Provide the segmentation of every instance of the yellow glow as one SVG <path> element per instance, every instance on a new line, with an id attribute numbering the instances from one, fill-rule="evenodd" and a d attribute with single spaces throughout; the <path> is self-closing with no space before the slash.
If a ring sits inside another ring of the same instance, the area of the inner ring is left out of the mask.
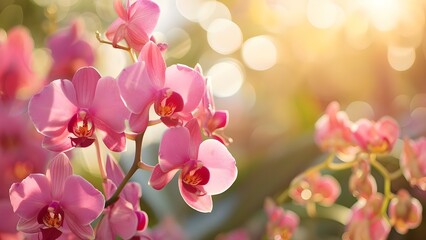
<path id="1" fill-rule="evenodd" d="M 201 7 L 198 12 L 198 16 L 199 22 L 200 25 L 203 29 L 208 30 L 208 26 L 215 20 L 220 18 L 224 19 L 231 20 L 231 15 L 230 11 L 227 6 L 220 2 L 212 1 L 206 1 Z"/>
<path id="2" fill-rule="evenodd" d="M 388 53 L 387 55 L 389 63 L 392 67 L 394 69 L 398 71 L 404 71 L 409 69 L 414 63 L 416 56 L 414 48 L 409 48 L 397 47 L 389 46 L 388 49 Z"/>
<path id="3" fill-rule="evenodd" d="M 209 25 L 208 30 L 207 36 L 208 42 L 211 48 L 217 52 L 223 54 L 230 54 L 238 50 L 241 46 L 243 38 L 242 33 L 238 25 L 231 21 L 226 19 L 217 19 Z"/>
<path id="4" fill-rule="evenodd" d="M 301 193 L 301 198 L 304 200 L 309 200 L 312 196 L 312 192 L 308 189 L 304 189 Z"/>
<path id="5" fill-rule="evenodd" d="M 362 0 L 361 3 L 363 7 L 367 10 L 374 26 L 380 31 L 389 31 L 396 27 L 400 15 L 401 3 L 399 0 Z"/>
<path id="6" fill-rule="evenodd" d="M 226 61 L 221 61 L 211 67 L 208 71 L 207 75 L 211 80 L 214 95 L 218 97 L 229 97 L 233 95 L 238 92 L 242 85 L 244 78 L 242 70 L 239 64 L 234 60 L 224 60 Z"/>
<path id="7" fill-rule="evenodd" d="M 256 70 L 266 70 L 272 67 L 276 64 L 277 58 L 277 49 L 274 43 L 269 36 L 256 36 L 245 41 L 242 50 L 242 55 L 244 63 L 250 68 Z"/>
<path id="8" fill-rule="evenodd" d="M 329 0 L 309 0 L 307 8 L 307 17 L 310 23 L 314 26 L 318 28 L 323 29 L 329 28 L 336 24 L 338 19 L 339 15 L 342 11 L 338 6 Z"/>

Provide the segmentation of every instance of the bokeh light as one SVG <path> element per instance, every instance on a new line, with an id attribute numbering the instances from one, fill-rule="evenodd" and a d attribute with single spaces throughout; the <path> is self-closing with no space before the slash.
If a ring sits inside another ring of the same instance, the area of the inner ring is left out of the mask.
<path id="1" fill-rule="evenodd" d="M 245 41 L 242 48 L 242 57 L 245 64 L 250 68 L 256 70 L 266 70 L 272 67 L 276 64 L 278 52 L 274 42 L 270 37 L 266 36 L 256 36 Z"/>
<path id="2" fill-rule="evenodd" d="M 207 32 L 207 36 L 208 42 L 212 49 L 219 53 L 224 54 L 230 54 L 238 50 L 241 46 L 243 38 L 241 30 L 238 25 L 231 21 L 226 19 L 217 19 L 212 22 L 209 26 Z"/>
<path id="3" fill-rule="evenodd" d="M 229 59 L 225 60 L 219 62 L 214 65 L 207 71 L 207 75 L 211 81 L 214 95 L 218 97 L 228 97 L 233 95 L 238 92 L 242 85 L 244 80 L 244 74 L 239 63 L 234 60 Z"/>
<path id="4" fill-rule="evenodd" d="M 397 70 L 398 71 L 404 71 L 409 69 L 414 63 L 416 56 L 415 50 L 412 48 L 389 46 L 388 49 L 388 53 L 387 55 L 389 63 L 393 69 Z"/>

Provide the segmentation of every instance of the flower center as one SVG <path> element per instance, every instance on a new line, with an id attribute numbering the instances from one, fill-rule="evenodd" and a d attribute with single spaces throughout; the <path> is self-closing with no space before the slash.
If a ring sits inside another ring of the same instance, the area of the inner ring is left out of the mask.
<path id="1" fill-rule="evenodd" d="M 64 218 L 64 212 L 58 202 L 53 202 L 43 208 L 42 208 L 38 215 L 38 223 L 43 224 L 48 228 L 58 228 L 62 227 Z"/>
<path id="2" fill-rule="evenodd" d="M 91 119 L 85 110 L 81 110 L 73 116 L 70 121 L 68 125 L 68 131 L 76 136 L 76 138 L 70 137 L 72 145 L 75 147 L 86 147 L 90 145 L 94 142 L 93 133 L 94 133 L 95 127 Z"/>
<path id="3" fill-rule="evenodd" d="M 175 112 L 178 112 L 182 110 L 183 106 L 183 100 L 182 98 L 178 93 L 174 92 L 169 89 L 166 90 L 162 92 L 164 93 L 160 95 L 154 105 L 154 108 L 157 114 L 161 117 L 168 117 L 172 116 Z"/>

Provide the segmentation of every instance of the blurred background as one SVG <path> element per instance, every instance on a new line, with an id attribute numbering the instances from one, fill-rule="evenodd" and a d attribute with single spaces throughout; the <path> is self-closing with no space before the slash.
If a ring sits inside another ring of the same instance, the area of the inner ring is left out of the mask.
<path id="1" fill-rule="evenodd" d="M 262 239 L 266 218 L 263 211 L 263 202 L 266 196 L 274 197 L 286 189 L 293 178 L 306 168 L 326 158 L 313 142 L 314 125 L 330 101 L 338 101 L 353 121 L 365 117 L 376 120 L 385 114 L 394 117 L 402 128 L 401 136 L 415 137 L 425 136 L 426 108 L 426 58 L 425 19 L 426 1 L 422 0 L 231 0 L 225 1 L 203 0 L 156 0 L 161 9 L 160 19 L 154 34 L 157 41 L 167 43 L 169 47 L 166 53 L 167 64 L 181 63 L 191 66 L 200 63 L 205 74 L 211 78 L 217 109 L 227 109 L 230 113 L 230 121 L 225 133 L 234 140 L 229 148 L 237 161 L 239 173 L 236 183 L 225 193 L 214 197 L 214 208 L 212 214 L 201 214 L 187 207 L 179 195 L 176 182 L 170 184 L 162 191 L 155 191 L 146 185 L 150 173 L 139 171 L 133 179 L 140 182 L 143 190 L 142 205 L 150 215 L 150 226 L 154 226 L 165 218 L 172 219 L 185 233 L 188 239 L 211 239 L 223 237 L 229 232 L 248 234 L 251 239 Z M 95 64 L 103 76 L 108 75 L 116 77 L 123 68 L 131 63 L 127 53 L 98 42 L 95 36 L 96 31 L 103 33 L 116 17 L 112 0 L 1 0 L 0 5 L 0 39 L 13 27 L 20 24 L 28 28 L 34 40 L 33 62 L 36 73 L 40 76 L 46 75 L 52 62 L 46 43 L 47 38 L 57 30 L 70 26 L 75 19 L 84 24 L 84 39 L 90 42 L 96 51 Z M 349 209 L 355 200 L 346 189 L 350 169 L 332 174 L 341 182 L 342 194 L 336 206 L 328 209 L 319 209 L 318 217 L 309 219 L 301 207 L 285 203 L 284 207 L 299 213 L 302 221 L 295 239 L 340 239 Z M 148 130 L 145 138 L 143 158 L 154 165 L 163 127 L 155 126 Z M 74 163 L 79 173 L 89 177 L 98 174 L 91 161 L 78 160 L 90 158 L 91 150 L 85 152 L 76 150 Z M 391 232 L 389 239 L 425 239 L 426 223 L 404 236 Z M 128 168 L 133 155 L 131 143 L 127 152 L 117 156 L 124 169 Z M 397 166 L 400 149 L 398 145 L 388 163 Z M 408 185 L 402 177 L 393 183 L 393 191 Z M 425 204 L 426 198 L 424 194 L 413 189 L 412 194 Z M 379 191 L 383 185 L 378 176 Z"/>

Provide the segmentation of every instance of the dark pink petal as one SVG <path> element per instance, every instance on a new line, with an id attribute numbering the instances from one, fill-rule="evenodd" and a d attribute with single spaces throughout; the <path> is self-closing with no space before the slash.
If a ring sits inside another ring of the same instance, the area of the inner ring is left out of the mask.
<path id="1" fill-rule="evenodd" d="M 202 162 L 206 168 L 210 171 L 210 180 L 204 187 L 205 191 L 210 195 L 220 194 L 229 188 L 233 183 L 236 179 L 237 175 L 237 169 L 235 160 L 231 154 L 225 146 L 218 141 L 212 139 L 208 139 L 201 143 L 199 150 L 198 160 Z"/>
<path id="2" fill-rule="evenodd" d="M 63 132 L 67 128 L 68 122 L 77 111 L 76 102 L 76 95 L 73 84 L 67 80 L 55 80 L 48 85 L 39 93 L 33 96 L 30 101 L 28 113 L 35 126 L 38 131 L 47 136 L 54 137 Z"/>
<path id="3" fill-rule="evenodd" d="M 59 238 L 62 234 L 63 233 L 59 230 L 55 228 L 40 228 L 41 233 L 42 237 L 42 239 L 55 240 Z"/>
<path id="4" fill-rule="evenodd" d="M 183 112 L 190 112 L 196 108 L 200 102 L 205 93 L 205 83 L 204 79 L 200 74 L 200 73 L 189 67 L 184 65 L 173 65 L 168 67 L 166 71 L 166 79 L 165 86 L 178 93 L 183 99 L 184 103 Z"/>
<path id="5" fill-rule="evenodd" d="M 111 180 L 116 186 L 118 186 L 124 178 L 124 174 L 120 167 L 112 155 L 108 154 L 106 160 L 106 167 L 105 165 L 106 170 L 107 178 Z"/>
<path id="6" fill-rule="evenodd" d="M 200 145 L 202 141 L 201 130 L 199 125 L 197 119 L 193 118 L 193 119 L 186 123 L 185 127 L 189 130 L 190 136 L 190 155 L 189 155 L 191 159 L 197 159 L 198 155 L 199 145 Z"/>
<path id="7" fill-rule="evenodd" d="M 228 122 L 228 118 L 229 114 L 228 111 L 222 110 L 224 111 L 217 110 L 219 111 L 215 111 L 215 112 L 210 120 L 208 124 L 208 127 L 210 131 L 214 131 L 214 130 L 226 127 L 226 126 Z"/>
<path id="8" fill-rule="evenodd" d="M 158 163 L 154 168 L 149 181 L 149 185 L 153 188 L 157 190 L 161 190 L 164 186 L 168 184 L 174 176 L 178 170 L 174 170 L 167 172 L 163 172 L 160 167 Z"/>
<path id="9" fill-rule="evenodd" d="M 147 127 L 149 122 L 149 109 L 150 105 L 148 105 L 141 113 L 137 114 L 131 114 L 129 120 L 129 126 L 132 131 L 136 133 L 140 133 L 146 130 Z"/>
<path id="10" fill-rule="evenodd" d="M 18 183 L 14 183 L 11 187 L 9 191 L 10 197 L 10 201 L 12 205 L 14 212 L 21 217 L 26 219 L 30 219 L 36 217 L 38 213 L 44 206 L 48 205 L 51 201 L 50 186 L 48 178 L 44 175 L 40 174 L 31 174 L 22 181 L 23 182 Z"/>
<path id="11" fill-rule="evenodd" d="M 96 120 L 98 119 L 102 121 L 102 123 L 108 125 L 108 127 L 117 132 L 123 132 L 125 128 L 124 120 L 129 118 L 130 113 L 124 104 L 121 98 L 118 87 L 117 82 L 114 78 L 110 77 L 104 77 L 99 80 L 97 87 L 95 95 L 90 111 L 91 114 L 96 117 L 95 120 L 95 127 L 97 123 Z"/>
<path id="12" fill-rule="evenodd" d="M 88 182 L 83 178 L 79 176 L 73 175 L 73 176 L 68 177 L 63 188 L 67 189 L 63 194 L 61 205 L 65 213 L 65 221 L 69 214 L 73 215 L 77 224 L 81 225 L 85 225 L 89 224 L 98 217 L 104 208 L 105 201 L 103 195 L 95 188 Z"/>
<path id="13" fill-rule="evenodd" d="M 126 137 L 124 133 L 118 133 L 114 131 L 105 125 L 103 125 L 99 122 L 97 122 L 98 129 L 97 129 L 100 134 L 105 145 L 112 151 L 116 152 L 120 152 L 125 151 L 126 147 Z"/>
<path id="14" fill-rule="evenodd" d="M 79 238 L 82 239 L 94 239 L 94 233 L 93 229 L 90 224 L 82 224 L 74 215 L 69 213 L 65 213 L 66 215 L 64 219 L 64 227 L 65 227 L 69 228 L 72 232 L 74 234 Z"/>
<path id="15" fill-rule="evenodd" d="M 143 231 L 147 228 L 148 224 L 148 215 L 143 211 L 135 211 L 135 213 L 138 219 L 138 223 L 137 230 L 139 231 Z"/>
<path id="16" fill-rule="evenodd" d="M 184 163 L 190 160 L 189 150 L 190 148 L 190 134 L 187 128 L 183 127 L 177 127 L 173 128 L 169 128 L 164 134 L 159 147 L 159 164 L 163 172 L 168 172 L 175 169 L 182 168 Z"/>
<path id="17" fill-rule="evenodd" d="M 45 136 L 43 139 L 42 146 L 47 149 L 51 151 L 58 152 L 64 152 L 69 150 L 73 148 L 72 142 L 69 136 L 70 136 L 68 130 L 64 130 L 60 135 L 53 137 Z"/>
<path id="18" fill-rule="evenodd" d="M 132 205 L 128 202 L 122 199 L 121 199 L 115 203 L 110 212 L 109 219 L 110 223 L 110 227 L 112 228 L 113 233 L 123 239 L 129 239 L 135 235 L 138 223 L 138 219 L 133 209 Z"/>
<path id="19" fill-rule="evenodd" d="M 185 202 L 191 207 L 196 210 L 200 212 L 207 213 L 211 212 L 213 207 L 213 204 L 211 195 L 203 195 L 201 196 L 194 193 L 192 193 L 186 190 L 183 186 L 182 180 L 180 177 L 178 182 L 179 188 L 179 190 Z"/>
<path id="20" fill-rule="evenodd" d="M 142 62 L 138 62 L 123 69 L 119 76 L 117 78 L 119 91 L 126 105 L 132 113 L 140 114 L 144 110 L 154 101 L 157 90 L 152 84 L 145 66 L 147 65 Z"/>
<path id="21" fill-rule="evenodd" d="M 161 51 L 155 43 L 150 41 L 144 45 L 139 56 L 139 61 L 145 62 L 145 66 L 147 70 L 149 78 L 152 84 L 155 88 L 159 89 L 163 88 L 165 82 L 165 78 L 166 64 L 163 58 Z"/>
<path id="22" fill-rule="evenodd" d="M 62 199 L 62 195 L 64 191 L 64 185 L 67 178 L 73 174 L 73 171 L 70 162 L 68 158 L 64 153 L 60 153 L 52 159 L 48 168 L 46 172 L 46 177 L 50 180 L 51 188 L 52 200 L 56 201 L 60 201 Z"/>
<path id="23" fill-rule="evenodd" d="M 89 109 L 93 101 L 97 87 L 98 81 L 101 77 L 101 76 L 95 68 L 91 67 L 83 67 L 78 70 L 74 75 L 72 82 L 74 86 L 76 93 L 78 105 L 80 108 L 84 108 Z"/>
<path id="24" fill-rule="evenodd" d="M 17 224 L 16 229 L 21 232 L 28 233 L 39 233 L 40 229 L 40 225 L 37 221 L 37 216 L 34 217 L 29 219 L 21 218 L 19 220 Z"/>

